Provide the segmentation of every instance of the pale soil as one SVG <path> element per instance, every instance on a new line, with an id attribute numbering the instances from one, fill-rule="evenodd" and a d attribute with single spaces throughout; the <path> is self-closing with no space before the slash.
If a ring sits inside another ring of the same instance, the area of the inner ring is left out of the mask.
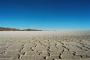
<path id="1" fill-rule="evenodd" d="M 17 32 L 9 31 L 2 31 L 4 32 L 0 32 L 0 60 L 90 60 L 90 32 L 75 32 L 75 31 L 73 32 L 67 31 L 68 32 L 64 31 L 66 32 L 62 31 L 63 32 L 59 31 L 55 32 L 56 31 L 15 31 Z"/>

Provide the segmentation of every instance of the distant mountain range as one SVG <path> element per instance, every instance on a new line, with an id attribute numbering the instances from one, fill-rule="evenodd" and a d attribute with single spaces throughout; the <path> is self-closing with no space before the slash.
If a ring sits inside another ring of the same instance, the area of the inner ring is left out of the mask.
<path id="1" fill-rule="evenodd" d="M 43 30 L 33 29 L 23 29 L 11 28 L 4 27 L 0 27 L 0 31 L 41 31 Z"/>

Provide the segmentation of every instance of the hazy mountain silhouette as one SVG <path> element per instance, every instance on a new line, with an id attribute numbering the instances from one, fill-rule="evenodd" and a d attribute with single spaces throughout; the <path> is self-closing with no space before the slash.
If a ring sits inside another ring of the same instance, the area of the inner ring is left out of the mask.
<path id="1" fill-rule="evenodd" d="M 11 28 L 4 27 L 0 27 L 0 31 L 41 31 L 43 30 L 33 29 L 23 29 Z"/>

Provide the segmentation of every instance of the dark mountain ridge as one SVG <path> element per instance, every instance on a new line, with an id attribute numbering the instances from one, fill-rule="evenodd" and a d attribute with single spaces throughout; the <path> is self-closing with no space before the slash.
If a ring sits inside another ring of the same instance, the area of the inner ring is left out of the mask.
<path id="1" fill-rule="evenodd" d="M 30 28 L 26 29 L 22 29 L 12 28 L 3 27 L 0 27 L 0 31 L 41 31 L 43 30 L 33 29 L 28 29 Z"/>

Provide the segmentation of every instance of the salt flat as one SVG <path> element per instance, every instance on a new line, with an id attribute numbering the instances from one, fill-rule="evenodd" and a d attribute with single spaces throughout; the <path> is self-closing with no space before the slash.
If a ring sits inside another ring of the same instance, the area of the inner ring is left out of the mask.
<path id="1" fill-rule="evenodd" d="M 88 31 L 1 31 L 0 34 L 0 60 L 90 60 L 90 32 Z"/>

